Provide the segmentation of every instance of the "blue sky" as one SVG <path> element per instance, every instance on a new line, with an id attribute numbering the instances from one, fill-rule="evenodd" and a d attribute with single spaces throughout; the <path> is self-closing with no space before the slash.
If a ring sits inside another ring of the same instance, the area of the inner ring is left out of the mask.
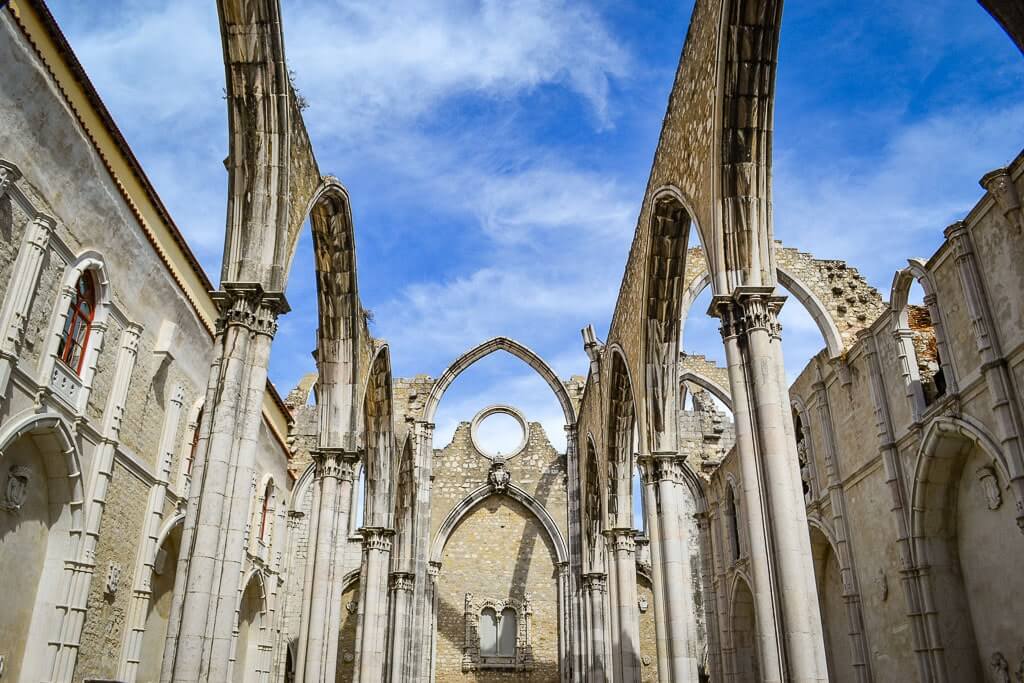
<path id="1" fill-rule="evenodd" d="M 284 0 L 287 58 L 309 107 L 304 113 L 322 171 L 339 177 L 352 194 L 362 300 L 374 313 L 374 333 L 390 341 L 396 375 L 440 374 L 461 352 L 496 334 L 515 337 L 543 355 L 562 377 L 587 371 L 578 331 L 592 322 L 602 337 L 609 322 L 691 10 L 691 3 L 538 0 L 418 1 Z M 928 257 L 941 242 L 943 228 L 978 201 L 980 175 L 1011 160 L 1024 144 L 1024 59 L 994 21 L 972 0 L 912 2 L 792 0 L 786 5 L 779 59 L 775 149 L 776 238 L 822 257 L 842 258 L 860 269 L 887 299 L 892 274 L 910 257 Z M 98 5 L 77 0 L 49 0 L 70 42 L 211 278 L 218 279 L 224 228 L 227 142 L 221 52 L 214 0 L 111 0 Z M 544 383 L 514 358 L 494 356 L 473 367 L 450 388 L 437 419 L 439 444 L 456 424 L 492 402 L 515 404 L 562 448 L 560 409 Z M 301 242 L 287 293 L 294 311 L 283 319 L 271 360 L 271 377 L 284 393 L 312 366 L 316 311 L 308 236 Z M 823 344 L 809 317 L 792 301 L 783 312 L 787 371 L 794 376 Z M 699 300 L 685 330 L 688 349 L 721 358 L 716 321 L 703 319 L 706 303 Z"/>

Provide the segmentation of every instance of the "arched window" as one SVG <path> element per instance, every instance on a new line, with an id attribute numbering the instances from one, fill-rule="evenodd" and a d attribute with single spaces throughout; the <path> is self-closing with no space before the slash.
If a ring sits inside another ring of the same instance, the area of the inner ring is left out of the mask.
<path id="1" fill-rule="evenodd" d="M 272 527 L 272 518 L 274 511 L 273 499 L 274 495 L 274 488 L 273 481 L 269 480 L 266 485 L 263 498 L 259 531 L 259 540 L 265 544 Z"/>
<path id="2" fill-rule="evenodd" d="M 76 373 L 80 375 L 95 312 L 95 287 L 93 277 L 89 271 L 85 271 L 80 276 L 75 286 L 75 292 L 68 309 L 58 351 L 59 359 Z"/>
<path id="3" fill-rule="evenodd" d="M 517 619 L 515 611 L 511 607 L 507 607 L 502 610 L 498 624 L 497 655 L 502 656 L 513 657 L 515 654 L 517 630 Z"/>
<path id="4" fill-rule="evenodd" d="M 736 500 L 733 487 L 728 484 L 726 495 L 726 509 L 725 513 L 728 536 L 730 544 L 731 557 L 730 560 L 735 561 L 740 558 L 741 552 L 739 530 L 739 520 Z"/>
<path id="5" fill-rule="evenodd" d="M 490 607 L 486 607 L 481 611 L 479 627 L 480 649 L 481 656 L 495 656 L 497 653 L 498 641 L 498 630 L 497 615 L 494 609 Z"/>

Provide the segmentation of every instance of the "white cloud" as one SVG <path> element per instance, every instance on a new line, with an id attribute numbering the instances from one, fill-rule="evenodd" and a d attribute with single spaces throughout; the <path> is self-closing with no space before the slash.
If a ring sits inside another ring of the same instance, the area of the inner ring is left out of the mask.
<path id="1" fill-rule="evenodd" d="M 524 0 L 513 4 L 496 0 L 437 2 L 414 0 L 392 4 L 383 12 L 380 3 L 361 0 L 314 1 L 304 0 L 284 3 L 288 61 L 296 71 L 299 85 L 309 96 L 308 118 L 319 133 L 338 137 L 370 131 L 429 112 L 446 98 L 458 95 L 482 95 L 503 100 L 546 84 L 566 86 L 588 101 L 599 124 L 609 125 L 609 80 L 627 75 L 630 58 L 612 37 L 599 15 L 586 5 L 562 0 Z"/>

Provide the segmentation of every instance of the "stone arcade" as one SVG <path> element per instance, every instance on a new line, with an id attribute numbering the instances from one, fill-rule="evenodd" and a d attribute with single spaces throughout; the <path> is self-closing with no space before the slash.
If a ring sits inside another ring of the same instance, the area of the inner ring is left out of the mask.
<path id="1" fill-rule="evenodd" d="M 370 335 L 359 295 L 349 194 L 337 179 L 320 174 L 288 76 L 277 0 L 218 0 L 227 76 L 229 205 L 221 283 L 209 282 L 41 0 L 13 0 L 0 4 L 0 572 L 0 681 L 316 682 L 321 681 L 1009 681 L 1024 671 L 1024 303 L 1024 155 L 982 177 L 977 204 L 946 229 L 940 249 L 896 272 L 887 301 L 847 263 L 817 259 L 773 241 L 771 213 L 772 115 L 781 0 L 697 0 L 607 338 L 582 330 L 589 375 L 560 379 L 543 359 L 512 338 L 493 338 L 464 353 L 439 377 L 393 378 L 389 347 Z M 468 367 L 497 351 L 516 356 L 540 375 L 563 408 L 567 447 L 559 453 L 540 424 L 506 404 L 464 417 L 450 444 L 434 444 L 434 416 L 447 389 Z M 282 399 L 267 381 L 267 365 L 294 253 L 307 218 L 312 230 L 318 290 L 317 371 Z M 808 310 L 822 333 L 823 347 L 788 389 L 782 366 L 779 285 Z M 728 367 L 682 352 L 683 321 L 706 286 L 720 324 Z M 499 413 L 522 426 L 523 441 L 509 454 L 489 453 L 477 438 L 480 422 Z M 982 2 L 1024 51 L 1024 14 L 1015 0 Z M 633 519 L 633 475 L 641 472 L 644 520 Z M 923 307 L 907 301 L 915 281 L 925 290 Z M 702 248 L 688 248 L 689 231 L 698 230 Z"/>

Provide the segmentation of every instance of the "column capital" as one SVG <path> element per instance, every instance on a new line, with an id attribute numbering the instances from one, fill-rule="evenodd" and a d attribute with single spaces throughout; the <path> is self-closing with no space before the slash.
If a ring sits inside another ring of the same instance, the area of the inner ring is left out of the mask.
<path id="1" fill-rule="evenodd" d="M 347 450 L 341 447 L 317 447 L 310 451 L 314 466 L 314 479 L 333 478 L 344 481 L 353 481 L 360 457 L 358 452 Z"/>
<path id="2" fill-rule="evenodd" d="M 430 561 L 428 565 L 427 570 L 428 576 L 435 578 L 439 575 L 442 566 L 441 562 L 434 561 Z"/>
<path id="3" fill-rule="evenodd" d="M 411 593 L 414 589 L 415 576 L 411 573 L 405 572 L 391 572 L 389 576 L 389 590 L 393 592 L 399 591 L 403 591 Z"/>
<path id="4" fill-rule="evenodd" d="M 1020 231 L 1024 226 L 1024 217 L 1021 213 L 1021 200 L 1016 187 L 1013 182 L 1009 169 L 1005 168 L 999 168 L 985 174 L 978 182 L 993 197 L 1004 215 Z"/>
<path id="5" fill-rule="evenodd" d="M 606 592 L 607 588 L 607 575 L 602 572 L 587 572 L 582 575 L 583 585 L 584 589 L 589 592 Z"/>
<path id="6" fill-rule="evenodd" d="M 291 310 L 283 292 L 266 292 L 260 283 L 240 282 L 223 282 L 219 291 L 214 291 L 211 295 L 218 309 L 219 315 L 215 326 L 219 334 L 230 326 L 242 326 L 257 334 L 262 334 L 272 337 L 277 333 L 277 317 Z"/>
<path id="7" fill-rule="evenodd" d="M 787 298 L 777 294 L 774 287 L 764 286 L 741 286 L 735 288 L 730 295 L 714 295 L 707 314 L 722 321 L 720 332 L 724 340 L 743 336 L 752 331 L 761 329 L 776 337 L 781 337 L 781 326 L 778 320 L 778 315 Z"/>
<path id="8" fill-rule="evenodd" d="M 393 529 L 381 527 L 362 527 L 359 531 L 363 538 L 363 547 L 370 550 L 376 550 L 384 552 L 390 552 L 392 545 L 392 539 L 395 533 Z"/>
<path id="9" fill-rule="evenodd" d="M 615 527 L 603 531 L 610 551 L 614 553 L 619 552 L 625 552 L 631 554 L 635 552 L 636 546 L 635 538 L 638 532 L 634 529 L 625 527 Z"/>
<path id="10" fill-rule="evenodd" d="M 20 169 L 12 163 L 4 160 L 0 160 L 0 197 L 5 195 L 10 185 L 18 181 L 22 176 Z"/>

